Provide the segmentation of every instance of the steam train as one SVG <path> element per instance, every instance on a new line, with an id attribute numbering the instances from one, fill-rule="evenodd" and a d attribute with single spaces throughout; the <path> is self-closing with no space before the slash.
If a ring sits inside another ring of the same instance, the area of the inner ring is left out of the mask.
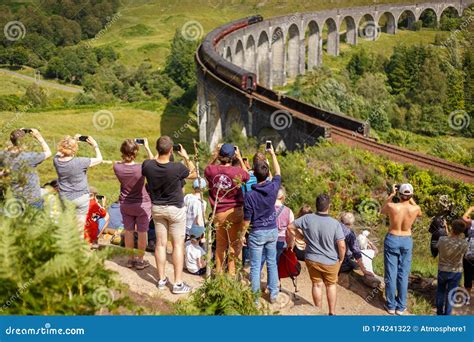
<path id="1" fill-rule="evenodd" d="M 352 131 L 367 136 L 369 135 L 370 125 L 367 123 L 342 114 L 329 112 L 284 95 L 278 94 L 272 90 L 261 85 L 257 85 L 257 75 L 242 68 L 228 61 L 218 54 L 215 46 L 227 35 L 237 30 L 262 21 L 264 17 L 257 15 L 235 21 L 211 31 L 206 37 L 200 46 L 197 52 L 197 57 L 205 66 L 209 70 L 220 78 L 246 92 L 250 93 L 254 92 L 261 95 L 273 101 L 278 102 L 285 106 L 332 125 Z"/>
<path id="2" fill-rule="evenodd" d="M 206 37 L 199 48 L 198 53 L 200 59 L 208 69 L 212 70 L 217 75 L 232 84 L 247 92 L 251 92 L 257 90 L 257 78 L 256 74 L 245 70 L 229 62 L 220 56 L 216 50 L 216 45 L 227 35 L 235 31 L 245 27 L 262 21 L 264 17 L 257 15 L 235 21 L 211 31 Z"/>

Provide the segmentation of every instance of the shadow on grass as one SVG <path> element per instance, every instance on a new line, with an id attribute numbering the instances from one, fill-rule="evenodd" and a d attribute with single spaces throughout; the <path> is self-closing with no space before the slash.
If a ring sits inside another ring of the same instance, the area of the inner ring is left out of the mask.
<path id="1" fill-rule="evenodd" d="M 161 117 L 160 127 L 161 129 L 161 135 L 168 135 L 177 143 L 182 143 L 189 153 L 192 153 L 193 149 L 193 139 L 198 139 L 198 128 L 196 108 L 196 86 L 193 86 L 186 91 L 180 98 L 169 101 L 166 106 Z"/>

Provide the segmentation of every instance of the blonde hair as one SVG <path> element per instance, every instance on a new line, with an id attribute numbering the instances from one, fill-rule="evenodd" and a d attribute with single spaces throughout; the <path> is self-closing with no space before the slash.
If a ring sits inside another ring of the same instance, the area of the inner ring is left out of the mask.
<path id="1" fill-rule="evenodd" d="M 279 188 L 277 196 L 277 199 L 283 201 L 286 197 L 286 191 L 284 187 L 283 186 Z"/>
<path id="2" fill-rule="evenodd" d="M 57 146 L 58 151 L 62 156 L 67 157 L 74 156 L 77 152 L 78 148 L 78 144 L 77 140 L 70 136 L 65 136 L 64 138 L 60 140 Z"/>

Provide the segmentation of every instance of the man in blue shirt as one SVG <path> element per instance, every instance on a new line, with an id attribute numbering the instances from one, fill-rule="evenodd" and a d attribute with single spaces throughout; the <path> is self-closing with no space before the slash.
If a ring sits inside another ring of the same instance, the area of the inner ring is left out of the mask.
<path id="1" fill-rule="evenodd" d="M 276 247 L 278 236 L 278 230 L 276 222 L 275 202 L 277 197 L 278 191 L 281 185 L 281 178 L 280 167 L 276 156 L 273 147 L 266 151 L 271 155 L 274 169 L 274 176 L 271 181 L 267 180 L 270 173 L 269 165 L 264 161 L 257 162 L 254 166 L 254 173 L 257 179 L 257 184 L 252 185 L 252 191 L 246 194 L 244 206 L 244 219 L 246 230 L 250 225 L 250 232 L 248 238 L 248 245 L 250 253 L 250 274 L 252 290 L 256 294 L 260 289 L 260 277 L 262 258 L 264 258 L 267 264 L 268 280 L 268 288 L 270 292 L 270 300 L 272 303 L 276 302 L 279 291 L 278 286 L 278 272 L 276 260 Z"/>

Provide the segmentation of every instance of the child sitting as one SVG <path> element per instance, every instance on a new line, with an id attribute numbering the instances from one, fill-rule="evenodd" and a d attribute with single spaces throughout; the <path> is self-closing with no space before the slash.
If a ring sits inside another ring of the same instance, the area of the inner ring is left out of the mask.
<path id="1" fill-rule="evenodd" d="M 438 275 L 438 281 L 436 299 L 437 315 L 450 315 L 452 310 L 453 295 L 451 292 L 458 287 L 461 279 L 463 267 L 463 257 L 466 252 L 468 247 L 468 243 L 464 238 L 463 234 L 466 228 L 464 220 L 459 219 L 452 221 L 450 235 L 440 237 L 437 246 L 439 252 Z"/>
<path id="2" fill-rule="evenodd" d="M 205 257 L 206 253 L 204 249 L 200 246 L 200 242 L 204 236 L 205 229 L 203 226 L 193 225 L 189 232 L 190 240 L 186 243 L 185 256 L 185 264 L 186 268 L 189 273 L 197 275 L 201 275 L 205 274 L 206 270 L 206 262 Z"/>

